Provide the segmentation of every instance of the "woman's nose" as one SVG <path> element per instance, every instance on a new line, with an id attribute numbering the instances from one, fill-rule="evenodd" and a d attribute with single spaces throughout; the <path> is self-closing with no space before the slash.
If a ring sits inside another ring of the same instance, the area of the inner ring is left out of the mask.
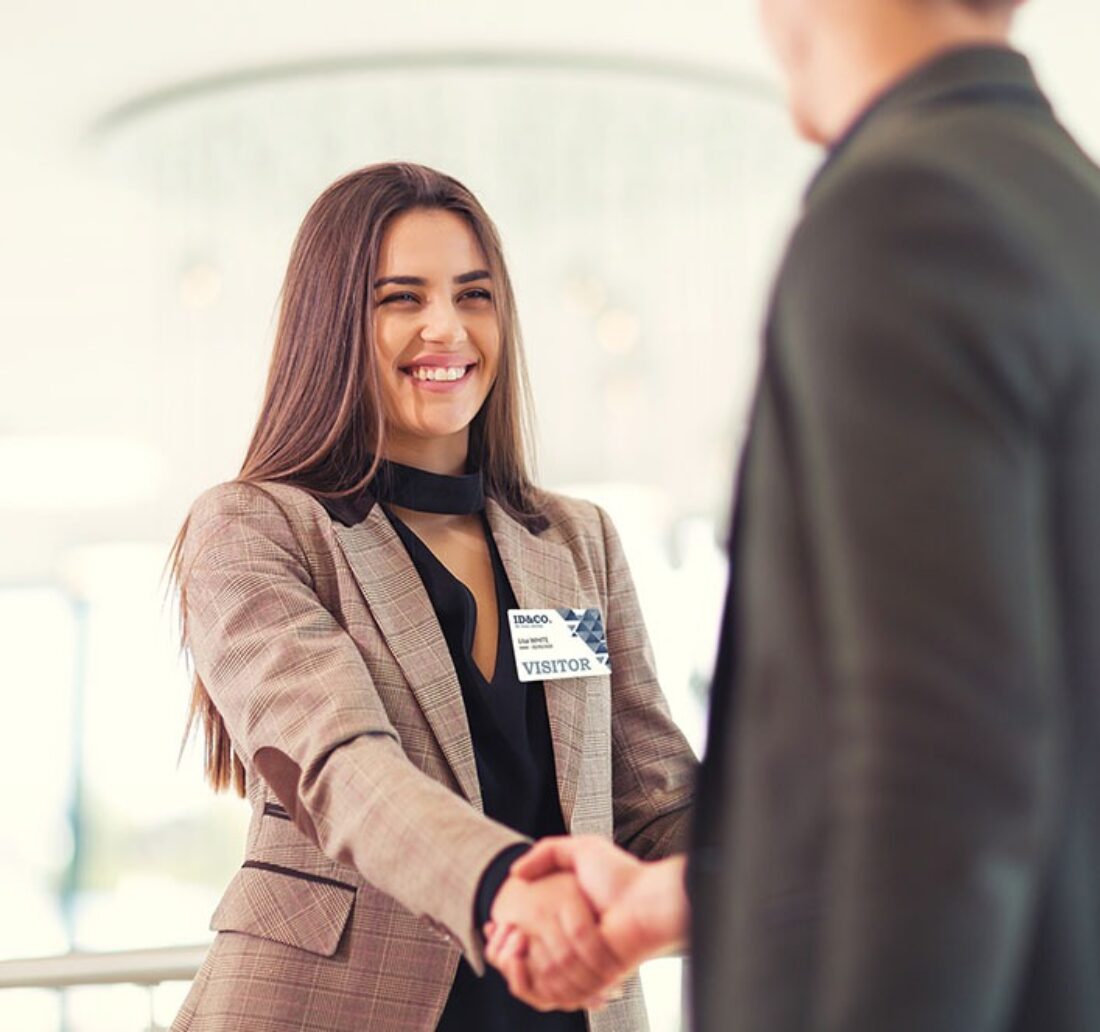
<path id="1" fill-rule="evenodd" d="M 420 334 L 424 340 L 445 344 L 454 344 L 463 342 L 466 336 L 465 328 L 458 310 L 454 304 L 447 302 L 439 302 L 427 307 L 425 314 L 426 318 Z"/>

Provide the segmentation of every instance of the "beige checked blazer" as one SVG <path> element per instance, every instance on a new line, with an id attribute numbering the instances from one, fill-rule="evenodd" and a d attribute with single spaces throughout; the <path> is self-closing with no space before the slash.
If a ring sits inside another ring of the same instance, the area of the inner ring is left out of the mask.
<path id="1" fill-rule="evenodd" d="M 493 856 L 524 837 L 484 816 L 461 691 L 440 626 L 415 568 L 379 505 L 352 528 L 335 521 L 308 493 L 287 485 L 226 483 L 207 492 L 193 506 L 183 552 L 188 649 L 246 767 L 252 815 L 244 861 L 211 920 L 218 933 L 174 1024 L 172 1032 L 432 1032 L 452 986 L 460 952 L 480 972 L 485 964 L 473 908 L 479 879 Z M 657 858 L 685 848 L 696 760 L 669 713 L 655 677 L 652 655 L 621 545 L 605 513 L 588 503 L 546 495 L 550 528 L 536 537 L 489 499 L 487 519 L 521 608 L 601 607 L 614 671 L 610 678 L 547 681 L 546 695 L 563 817 L 571 832 L 606 835 L 641 857 Z M 647 1028 L 640 986 L 634 978 L 621 1001 L 588 1018 L 592 1032 L 632 1032 Z"/>

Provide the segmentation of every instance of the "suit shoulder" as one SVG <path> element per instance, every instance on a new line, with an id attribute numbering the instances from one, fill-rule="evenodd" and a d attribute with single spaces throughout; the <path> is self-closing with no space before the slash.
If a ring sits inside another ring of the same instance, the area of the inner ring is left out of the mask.
<path id="1" fill-rule="evenodd" d="M 919 226 L 923 215 L 931 214 L 936 227 L 935 212 L 953 210 L 963 215 L 969 231 L 1003 232 L 1013 226 L 1021 168 L 1003 190 L 996 174 L 999 165 L 1029 166 L 1025 156 L 1051 152 L 1049 146 L 1033 133 L 1022 133 L 1016 120 L 991 119 L 970 107 L 931 108 L 900 121 L 890 120 L 864 130 L 847 149 L 829 160 L 809 193 L 807 209 L 795 242 L 813 242 L 818 234 L 829 237 L 843 231 L 856 235 L 900 225 Z"/>
<path id="2" fill-rule="evenodd" d="M 600 507 L 591 501 L 549 491 L 540 491 L 540 501 L 543 515 L 548 519 L 550 525 L 547 533 L 558 533 L 575 536 L 579 534 L 603 536 L 602 526 L 605 515 Z"/>
<path id="3" fill-rule="evenodd" d="M 546 516 L 549 526 L 543 533 L 549 539 L 566 546 L 576 555 L 583 556 L 585 562 L 595 565 L 603 565 L 609 533 L 613 533 L 610 519 L 601 507 L 591 501 L 553 492 L 543 491 L 540 498 L 542 515 Z"/>
<path id="4" fill-rule="evenodd" d="M 293 525 L 314 522 L 324 515 L 324 510 L 309 492 L 291 485 L 269 482 L 228 481 L 211 487 L 198 496 L 190 509 L 189 526 L 196 531 L 228 521 L 252 520 L 285 522 Z"/>
<path id="5" fill-rule="evenodd" d="M 857 228 L 868 228 L 908 216 L 910 207 L 931 198 L 941 200 L 946 197 L 976 199 L 982 195 L 982 185 L 980 181 L 919 147 L 908 146 L 892 150 L 871 151 L 833 176 L 812 194 L 802 223 L 803 237 L 823 228 L 830 228 L 838 220 Z"/>
<path id="6" fill-rule="evenodd" d="M 830 298 L 864 295 L 869 278 L 881 283 L 903 282 L 914 270 L 944 272 L 949 269 L 965 270 L 990 258 L 995 266 L 1032 264 L 1027 250 L 1016 238 L 1015 222 L 1005 218 L 978 179 L 917 147 L 906 147 L 893 152 L 873 151 L 832 178 L 811 200 L 791 240 L 781 268 L 779 282 L 787 296 L 809 292 L 819 304 Z"/>

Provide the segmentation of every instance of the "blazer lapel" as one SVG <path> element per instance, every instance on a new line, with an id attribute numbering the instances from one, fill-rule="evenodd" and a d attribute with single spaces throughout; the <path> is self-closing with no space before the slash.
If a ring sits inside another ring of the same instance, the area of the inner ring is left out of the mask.
<path id="1" fill-rule="evenodd" d="M 585 593 L 577 577 L 575 560 L 568 548 L 531 533 L 513 519 L 492 499 L 486 499 L 486 514 L 496 544 L 519 606 L 524 609 L 575 608 L 598 604 L 593 591 Z M 587 681 L 583 677 L 545 681 L 545 693 L 554 754 L 559 798 L 566 827 L 570 829 L 576 796 L 586 726 Z"/>
<path id="2" fill-rule="evenodd" d="M 483 809 L 473 748 L 460 685 L 438 620 L 422 582 L 406 550 L 379 505 L 374 505 L 362 522 L 350 527 L 335 521 L 332 527 L 373 616 L 426 718 L 466 798 L 479 809 Z"/>

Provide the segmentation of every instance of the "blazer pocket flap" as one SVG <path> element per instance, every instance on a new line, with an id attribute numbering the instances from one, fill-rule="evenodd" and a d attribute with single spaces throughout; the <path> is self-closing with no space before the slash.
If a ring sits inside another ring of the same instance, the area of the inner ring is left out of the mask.
<path id="1" fill-rule="evenodd" d="M 333 956 L 338 947 L 354 903 L 356 892 L 355 886 L 329 878 L 257 861 L 247 861 L 234 876 L 212 918 L 211 930 L 241 932 L 267 939 L 323 956 Z"/>

